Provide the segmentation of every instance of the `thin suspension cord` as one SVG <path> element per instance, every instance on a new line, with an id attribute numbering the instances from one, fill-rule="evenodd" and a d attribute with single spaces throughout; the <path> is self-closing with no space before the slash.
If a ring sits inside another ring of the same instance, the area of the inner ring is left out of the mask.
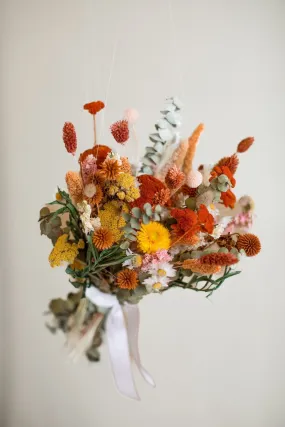
<path id="1" fill-rule="evenodd" d="M 107 86 L 105 94 L 105 98 L 104 103 L 105 101 L 105 107 L 102 111 L 101 127 L 100 132 L 99 141 L 101 141 L 101 136 L 103 139 L 104 134 L 105 118 L 105 112 L 107 107 L 108 109 L 108 100 L 111 84 L 114 68 L 115 61 L 117 49 L 118 42 L 118 38 L 116 37 L 113 47 L 112 59 L 111 60 L 109 76 L 107 84 Z"/>
<path id="2" fill-rule="evenodd" d="M 169 17 L 171 29 L 173 44 L 173 50 L 175 53 L 175 59 L 176 69 L 174 74 L 176 74 L 176 71 L 179 77 L 180 83 L 180 96 L 183 97 L 184 95 L 184 79 L 181 65 L 178 60 L 179 55 L 176 53 L 178 53 L 177 34 L 176 27 L 173 15 L 172 0 L 168 0 Z"/>

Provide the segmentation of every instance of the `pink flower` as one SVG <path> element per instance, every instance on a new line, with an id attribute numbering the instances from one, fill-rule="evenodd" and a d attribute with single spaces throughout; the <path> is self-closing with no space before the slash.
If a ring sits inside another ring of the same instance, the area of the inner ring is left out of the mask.
<path id="1" fill-rule="evenodd" d="M 97 169 L 96 158 L 91 154 L 89 155 L 88 155 L 82 163 L 81 165 L 82 171 L 82 177 L 84 184 L 86 184 L 92 182 L 94 175 Z"/>
<path id="2" fill-rule="evenodd" d="M 141 266 L 142 271 L 148 271 L 156 265 L 162 262 L 168 262 L 172 260 L 172 257 L 168 254 L 167 250 L 162 249 L 164 250 L 158 250 L 156 253 L 152 254 L 148 254 L 144 255 L 142 263 L 142 268 Z"/>

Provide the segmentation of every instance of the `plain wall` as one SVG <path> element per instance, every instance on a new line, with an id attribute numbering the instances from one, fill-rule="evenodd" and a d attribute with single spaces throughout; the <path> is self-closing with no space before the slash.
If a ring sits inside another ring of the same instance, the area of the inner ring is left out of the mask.
<path id="1" fill-rule="evenodd" d="M 284 326 L 285 317 L 284 254 L 284 159 L 285 68 L 284 59 L 285 37 L 285 2 L 281 0 L 174 0 L 117 1 L 77 0 L 1 0 L 1 29 L 1 261 L 3 273 L 1 293 L 5 334 L 1 342 L 4 359 L 5 395 L 2 400 L 2 427 L 17 427 L 171 426 L 188 427 L 285 427 Z M 63 269 L 51 269 L 47 260 L 51 247 L 49 240 L 40 236 L 37 220 L 41 206 L 52 199 L 57 185 L 63 186 L 66 171 L 77 167 L 75 159 L 66 154 L 61 138 L 62 124 L 71 120 L 77 128 L 80 152 L 92 145 L 91 117 L 81 109 L 85 102 L 97 99 L 105 100 L 114 46 L 116 50 L 104 119 L 99 120 L 100 142 L 109 144 L 136 160 L 141 156 L 166 96 L 177 95 L 184 101 L 182 134 L 186 137 L 200 121 L 207 126 L 197 151 L 196 164 L 214 162 L 223 156 L 232 154 L 241 138 L 254 134 L 256 142 L 249 152 L 241 156 L 235 191 L 238 197 L 248 193 L 255 198 L 257 215 L 254 230 L 261 238 L 263 249 L 259 257 L 242 261 L 242 274 L 229 280 L 210 300 L 190 291 L 171 290 L 162 296 L 150 295 L 140 303 L 141 319 L 140 344 L 142 360 L 157 381 L 157 389 L 151 389 L 136 375 L 142 400 L 139 404 L 121 397 L 114 387 L 106 346 L 102 350 L 102 362 L 90 365 L 84 358 L 75 366 L 67 361 L 63 335 L 53 337 L 45 328 L 43 314 L 51 297 L 64 296 L 71 289 Z M 108 129 L 110 124 L 121 117 L 126 107 L 136 107 L 141 113 L 137 128 L 140 145 L 131 142 L 125 147 L 115 147 Z"/>

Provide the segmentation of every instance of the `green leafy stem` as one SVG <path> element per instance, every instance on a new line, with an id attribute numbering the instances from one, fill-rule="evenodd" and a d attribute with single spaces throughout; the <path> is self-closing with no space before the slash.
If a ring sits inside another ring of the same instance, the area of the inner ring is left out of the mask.
<path id="1" fill-rule="evenodd" d="M 222 276 L 216 279 L 212 279 L 213 275 L 207 276 L 201 276 L 194 274 L 188 283 L 183 282 L 182 279 L 183 276 L 179 278 L 170 284 L 168 288 L 173 287 L 179 287 L 185 289 L 189 289 L 193 290 L 197 292 L 203 292 L 207 293 L 207 298 L 209 298 L 213 293 L 215 291 L 221 287 L 225 280 L 241 273 L 241 271 L 236 271 L 229 267 L 226 267 Z M 199 285 L 202 284 L 202 287 Z"/>

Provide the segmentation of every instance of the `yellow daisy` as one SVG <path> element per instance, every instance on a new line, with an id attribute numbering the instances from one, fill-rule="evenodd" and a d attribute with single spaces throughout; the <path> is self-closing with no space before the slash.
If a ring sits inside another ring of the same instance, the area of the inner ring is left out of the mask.
<path id="1" fill-rule="evenodd" d="M 168 230 L 164 226 L 157 222 L 151 222 L 148 224 L 143 224 L 140 230 L 137 234 L 138 245 L 141 251 L 145 253 L 153 253 L 161 249 L 169 249 L 170 245 L 170 234 Z"/>

